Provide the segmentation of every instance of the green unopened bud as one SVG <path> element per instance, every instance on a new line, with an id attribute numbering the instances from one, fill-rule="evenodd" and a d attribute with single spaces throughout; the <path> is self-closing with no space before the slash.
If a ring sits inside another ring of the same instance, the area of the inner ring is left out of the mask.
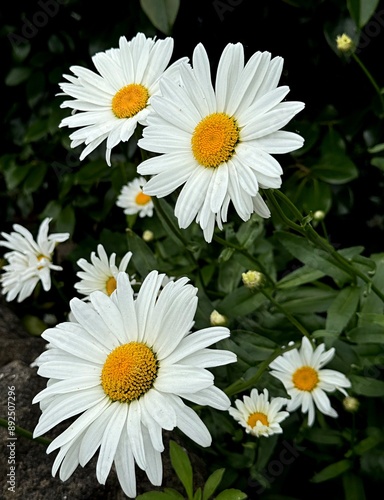
<path id="1" fill-rule="evenodd" d="M 341 52 L 349 52 L 353 49 L 354 45 L 353 41 L 352 40 L 349 36 L 344 33 L 342 35 L 338 35 L 336 39 L 337 49 Z"/>
<path id="2" fill-rule="evenodd" d="M 149 230 L 145 230 L 142 235 L 142 239 L 146 242 L 152 241 L 154 238 L 154 234 L 153 232 Z"/>
<path id="3" fill-rule="evenodd" d="M 357 411 L 360 405 L 360 403 L 358 399 L 354 397 L 348 396 L 343 399 L 343 405 L 346 411 L 353 413 Z"/>
<path id="4" fill-rule="evenodd" d="M 245 273 L 242 273 L 242 280 L 245 287 L 252 289 L 258 289 L 264 286 L 265 282 L 265 276 L 261 273 L 257 271 L 251 270 L 250 270 Z"/>
<path id="5" fill-rule="evenodd" d="M 218 311 L 214 310 L 213 310 L 210 316 L 210 322 L 212 326 L 226 326 L 228 322 L 228 321 L 227 317 L 219 313 Z"/>

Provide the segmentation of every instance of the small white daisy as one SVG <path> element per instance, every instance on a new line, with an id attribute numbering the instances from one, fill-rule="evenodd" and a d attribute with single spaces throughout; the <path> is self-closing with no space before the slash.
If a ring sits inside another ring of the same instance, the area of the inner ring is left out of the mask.
<path id="1" fill-rule="evenodd" d="M 147 216 L 152 218 L 153 212 L 153 203 L 152 198 L 148 195 L 143 193 L 143 187 L 146 181 L 142 176 L 134 179 L 126 185 L 122 187 L 121 191 L 116 201 L 116 205 L 124 209 L 124 213 L 129 215 L 138 214 L 142 218 Z"/>
<path id="2" fill-rule="evenodd" d="M 116 265 L 116 253 L 112 253 L 109 259 L 103 244 L 97 245 L 97 254 L 94 252 L 91 253 L 91 263 L 82 258 L 77 261 L 77 265 L 83 270 L 76 273 L 81 280 L 74 285 L 75 289 L 81 294 L 88 298 L 91 293 L 98 290 L 110 296 L 116 288 L 116 280 L 118 272 L 126 272 L 127 267 L 132 256 L 132 252 L 127 252 L 122 259 L 118 268 Z M 134 284 L 134 279 L 132 278 L 130 283 Z"/>
<path id="3" fill-rule="evenodd" d="M 2 287 L 2 292 L 6 297 L 6 301 L 13 301 L 17 296 L 17 301 L 20 302 L 31 295 L 38 282 L 41 281 L 44 291 L 48 291 L 51 287 L 51 280 L 50 271 L 62 271 L 62 267 L 52 263 L 52 258 L 55 247 L 58 243 L 66 241 L 69 237 L 69 233 L 55 233 L 48 235 L 49 224 L 52 219 L 46 217 L 41 224 L 38 231 L 37 240 L 35 241 L 30 231 L 18 224 L 13 225 L 14 232 L 8 234 L 2 231 L 1 235 L 6 241 L 0 241 L 0 245 L 12 250 L 4 254 L 4 257 L 9 263 L 2 267 L 3 273 L 0 279 Z"/>
<path id="4" fill-rule="evenodd" d="M 254 212 L 265 218 L 271 215 L 259 192 L 259 188 L 280 188 L 282 168 L 272 154 L 286 153 L 301 148 L 304 139 L 295 133 L 280 130 L 304 107 L 304 103 L 283 101 L 290 88 L 286 86 L 277 87 L 284 61 L 281 57 L 272 58 L 269 52 L 256 52 L 244 66 L 244 51 L 241 43 L 227 45 L 220 59 L 214 88 L 212 84 L 208 56 L 203 46 L 199 43 L 193 53 L 193 68 L 187 63 L 180 64 L 180 84 L 165 77 L 160 82 L 161 93 L 151 100 L 155 112 L 148 116 L 147 125 L 138 144 L 142 149 L 162 154 L 148 159 L 138 165 L 138 174 L 152 176 L 144 187 L 144 192 L 152 196 L 165 197 L 183 185 L 175 206 L 175 213 L 181 228 L 187 228 L 195 218 L 203 230 L 206 241 L 211 242 L 216 221 L 221 230 L 226 219 L 230 201 L 239 215 L 246 222 Z"/>
<path id="5" fill-rule="evenodd" d="M 104 485 L 113 462 L 123 491 L 132 499 L 136 496 L 135 462 L 145 472 L 153 485 L 160 485 L 162 481 L 162 465 L 161 454 L 163 450 L 162 429 L 171 430 L 177 427 L 200 446 L 206 447 L 211 444 L 211 436 L 206 426 L 192 408 L 184 403 L 183 398 L 198 405 L 207 405 L 220 410 L 227 411 L 231 403 L 225 393 L 214 385 L 214 376 L 207 368 L 225 365 L 236 361 L 236 355 L 228 351 L 207 348 L 230 335 L 229 329 L 222 327 L 210 327 L 191 333 L 197 306 L 197 289 L 188 283 L 187 277 L 168 283 L 158 295 L 164 276 L 153 270 L 145 279 L 135 300 L 127 273 L 118 273 L 116 291 L 110 297 L 98 291 L 91 294 L 89 303 L 74 297 L 69 304 L 77 322 L 65 322 L 47 330 L 41 335 L 51 346 L 37 358 L 39 375 L 49 378 L 47 387 L 34 398 L 33 403 L 40 402 L 42 414 L 34 432 L 34 437 L 44 434 L 61 422 L 73 416 L 81 414 L 64 432 L 54 439 L 47 449 L 48 453 L 60 448 L 53 465 L 53 475 L 60 469 L 60 479 L 64 481 L 69 478 L 78 465 L 85 466 L 99 448 L 96 470 L 97 480 Z"/>
<path id="6" fill-rule="evenodd" d="M 244 427 L 247 433 L 258 437 L 262 436 L 267 437 L 274 434 L 278 434 L 283 432 L 280 423 L 290 415 L 287 411 L 280 411 L 283 405 L 286 405 L 287 399 L 279 397 L 273 398 L 269 402 L 269 394 L 266 388 L 263 392 L 259 394 L 257 389 L 252 389 L 250 396 L 244 396 L 243 401 L 239 400 L 234 401 L 237 409 L 232 407 L 228 410 L 231 416 L 238 421 L 241 426 Z"/>
<path id="7" fill-rule="evenodd" d="M 143 33 L 139 33 L 129 41 L 123 35 L 119 40 L 119 47 L 95 54 L 92 60 L 99 74 L 79 66 L 72 66 L 70 69 L 74 75 L 62 75 L 69 81 L 59 84 L 63 94 L 75 99 L 63 102 L 61 108 L 71 107 L 74 111 L 71 116 L 63 119 L 60 125 L 79 129 L 70 135 L 71 147 L 76 147 L 82 144 L 86 145 L 80 156 L 81 161 L 106 139 L 106 161 L 110 167 L 111 149 L 121 142 L 128 141 L 133 134 L 138 123 L 144 125 L 151 108 L 151 99 L 159 90 L 159 79 L 166 69 L 173 51 L 173 39 L 169 37 L 163 40 L 147 39 Z M 167 69 L 169 77 L 177 65 L 177 61 Z"/>
<path id="8" fill-rule="evenodd" d="M 333 392 L 338 390 L 347 396 L 345 389 L 351 387 L 351 383 L 344 374 L 335 370 L 321 368 L 332 360 L 335 354 L 335 347 L 325 351 L 325 344 L 321 344 L 314 349 L 313 344 L 305 337 L 303 337 L 300 350 L 294 349 L 286 352 L 277 358 L 269 365 L 271 369 L 271 375 L 279 379 L 284 385 L 287 392 L 291 398 L 287 404 L 287 411 L 293 411 L 300 407 L 303 413 L 308 413 L 308 425 L 312 426 L 315 416 L 315 406 L 324 414 L 335 418 L 338 416 L 337 412 L 332 408 L 326 392 Z"/>

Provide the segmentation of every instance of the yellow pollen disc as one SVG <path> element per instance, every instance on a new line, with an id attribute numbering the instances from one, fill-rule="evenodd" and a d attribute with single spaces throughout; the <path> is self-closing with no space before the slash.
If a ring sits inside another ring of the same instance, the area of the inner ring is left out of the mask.
<path id="1" fill-rule="evenodd" d="M 295 371 L 292 377 L 293 383 L 297 389 L 304 391 L 312 391 L 317 385 L 319 381 L 318 374 L 316 370 L 309 366 L 303 366 Z"/>
<path id="2" fill-rule="evenodd" d="M 38 261 L 40 261 L 44 259 L 50 260 L 50 257 L 48 257 L 42 254 L 41 254 L 37 256 Z M 40 270 L 44 268 L 44 266 L 38 266 L 38 268 L 36 269 Z"/>
<path id="3" fill-rule="evenodd" d="M 235 147 L 239 140 L 239 129 L 235 119 L 224 113 L 214 113 L 201 120 L 194 130 L 191 141 L 192 145 L 192 151 L 195 158 L 200 164 L 206 167 L 216 168 L 222 163 L 231 158 L 235 151 Z"/>
<path id="4" fill-rule="evenodd" d="M 136 195 L 135 200 L 136 204 L 143 206 L 150 202 L 151 200 L 151 196 L 145 194 L 142 192 L 140 192 Z"/>
<path id="5" fill-rule="evenodd" d="M 258 421 L 260 421 L 262 425 L 269 426 L 269 422 L 267 416 L 263 413 L 259 412 L 255 412 L 250 415 L 247 421 L 248 425 L 253 428 L 254 427 L 255 427 Z"/>
<path id="6" fill-rule="evenodd" d="M 106 290 L 108 295 L 110 296 L 115 290 L 117 285 L 116 280 L 113 276 L 109 278 L 106 283 Z"/>
<path id="7" fill-rule="evenodd" d="M 140 342 L 130 342 L 114 349 L 108 356 L 103 367 L 101 377 L 101 384 L 104 391 L 113 401 L 129 402 L 137 399 L 151 389 L 156 378 L 158 369 L 158 365 L 155 354 L 148 346 Z"/>
<path id="8" fill-rule="evenodd" d="M 112 110 L 117 118 L 130 118 L 146 107 L 149 96 L 148 91 L 142 84 L 129 84 L 118 91 L 112 99 Z"/>

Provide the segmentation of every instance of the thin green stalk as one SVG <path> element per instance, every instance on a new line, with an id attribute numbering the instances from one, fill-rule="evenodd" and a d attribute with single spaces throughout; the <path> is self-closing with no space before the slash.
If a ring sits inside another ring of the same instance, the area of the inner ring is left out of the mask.
<path id="1" fill-rule="evenodd" d="M 283 315 L 285 315 L 288 320 L 299 330 L 301 334 L 305 336 L 309 339 L 311 338 L 309 333 L 303 325 L 288 311 L 277 301 L 269 294 L 266 289 L 261 288 L 260 291 Z"/>
<path id="2" fill-rule="evenodd" d="M 379 290 L 374 283 L 372 283 L 371 279 L 358 269 L 347 259 L 334 249 L 334 247 L 326 240 L 319 235 L 309 222 L 304 222 L 304 218 L 295 206 L 284 193 L 278 190 L 272 191 L 267 189 L 265 193 L 268 199 L 274 207 L 278 211 L 279 215 L 282 214 L 287 225 L 305 237 L 319 248 L 327 252 L 335 261 L 339 268 L 345 271 L 355 282 L 357 277 L 361 278 L 365 283 L 369 285 L 374 293 L 384 302 L 384 293 Z M 275 194 L 283 202 L 288 206 L 295 217 L 301 221 L 301 226 L 298 225 L 286 217 L 280 206 L 275 198 Z"/>
<path id="3" fill-rule="evenodd" d="M 47 446 L 51 443 L 51 440 L 46 438 L 40 437 L 33 438 L 33 433 L 17 425 L 13 427 L 15 427 L 15 431 L 14 432 L 19 436 L 21 436 L 44 445 Z M 8 421 L 2 418 L 0 418 L 0 426 L 6 428 L 8 428 Z"/>
<path id="4" fill-rule="evenodd" d="M 254 263 L 256 268 L 255 271 L 258 271 L 265 275 L 266 279 L 271 283 L 271 285 L 275 286 L 274 282 L 262 264 L 244 248 L 240 246 L 233 243 L 229 242 L 222 238 L 214 234 L 213 239 L 225 247 L 234 249 L 246 257 L 252 262 Z"/>
<path id="5" fill-rule="evenodd" d="M 299 346 L 299 343 L 295 343 L 286 348 L 277 348 L 265 361 L 261 362 L 255 374 L 248 380 L 240 379 L 235 382 L 226 388 L 224 391 L 229 397 L 254 387 L 263 374 L 268 368 L 271 362 L 283 353 L 288 351 Z"/>
<path id="6" fill-rule="evenodd" d="M 362 62 L 360 58 L 354 53 L 353 52 L 352 56 L 357 63 L 361 68 L 374 88 L 379 97 L 383 112 L 384 112 L 384 104 L 383 95 L 378 85 L 372 75 L 366 67 Z"/>

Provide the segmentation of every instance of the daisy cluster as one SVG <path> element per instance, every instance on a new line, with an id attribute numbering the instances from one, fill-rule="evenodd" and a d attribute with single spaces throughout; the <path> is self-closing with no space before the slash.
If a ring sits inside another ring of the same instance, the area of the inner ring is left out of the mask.
<path id="1" fill-rule="evenodd" d="M 198 291 L 185 276 L 175 279 L 153 269 L 140 283 L 128 270 L 133 253 L 127 252 L 118 262 L 116 252 L 109 255 L 101 243 L 88 259 L 77 259 L 79 281 L 73 286 L 80 296 L 71 299 L 68 320 L 44 331 L 42 335 L 49 347 L 35 362 L 40 376 L 48 378 L 47 386 L 32 401 L 39 404 L 42 412 L 33 437 L 42 436 L 60 423 L 72 417 L 73 421 L 48 447 L 48 453 L 58 450 L 51 472 L 67 480 L 79 465 L 84 467 L 98 451 L 96 474 L 98 482 L 104 484 L 113 465 L 125 495 L 136 497 L 136 466 L 143 470 L 153 485 L 162 484 L 163 431 L 178 429 L 201 447 L 210 446 L 212 438 L 206 425 L 189 403 L 227 412 L 251 437 L 261 438 L 283 433 L 284 420 L 297 409 L 308 415 L 307 426 L 313 426 L 317 410 L 330 417 L 338 417 L 327 394 L 339 391 L 344 394 L 351 385 L 343 373 L 323 367 L 336 355 L 334 347 L 328 350 L 304 337 L 299 348 L 289 348 L 269 365 L 270 374 L 281 382 L 287 397 L 272 397 L 267 388 L 255 388 L 232 404 L 225 391 L 216 386 L 212 369 L 237 362 L 236 354 L 214 345 L 230 336 L 226 317 L 213 310 L 210 327 L 194 331 Z M 70 136 L 72 148 L 83 146 L 80 161 L 104 143 L 106 165 L 113 164 L 112 150 L 120 143 L 135 139 L 145 158 L 137 167 L 137 176 L 122 187 L 116 203 L 127 216 L 152 217 L 156 208 L 155 199 L 177 194 L 174 211 L 181 229 L 198 222 L 207 243 L 212 241 L 216 226 L 221 230 L 231 208 L 245 222 L 255 213 L 266 219 L 270 212 L 260 193 L 260 189 L 278 189 L 281 185 L 282 167 L 273 155 L 291 152 L 303 146 L 303 138 L 293 132 L 282 130 L 304 106 L 302 102 L 287 101 L 288 86 L 279 86 L 284 60 L 267 52 L 255 52 L 246 63 L 242 43 L 228 44 L 221 55 L 213 84 L 208 54 L 202 44 L 197 45 L 190 60 L 182 58 L 169 65 L 173 49 L 173 39 L 156 40 L 139 33 L 131 41 L 121 36 L 118 47 L 94 55 L 92 60 L 97 72 L 75 65 L 60 86 L 62 96 L 71 97 L 60 105 L 73 111 L 59 126 L 76 129 Z M 2 292 L 8 300 L 22 300 L 31 295 L 39 280 L 46 291 L 52 286 L 50 272 L 63 269 L 52 262 L 55 245 L 69 239 L 67 232 L 48 235 L 49 218 L 41 222 L 36 241 L 28 230 L 16 224 L 12 234 L 1 233 L 5 239 L 0 244 L 9 249 L 1 278 Z M 262 275 L 253 271 L 243 275 L 244 286 L 254 289 L 262 286 Z"/>
<path id="2" fill-rule="evenodd" d="M 152 216 L 153 204 L 152 197 L 162 198 L 177 191 L 177 200 L 174 209 L 180 228 L 186 228 L 195 220 L 200 226 L 207 242 L 212 241 L 215 225 L 222 229 L 231 204 L 241 219 L 247 221 L 254 212 L 267 219 L 271 214 L 260 194 L 260 189 L 279 188 L 281 184 L 282 167 L 272 155 L 291 152 L 303 146 L 303 138 L 296 133 L 281 130 L 304 106 L 303 102 L 285 101 L 289 86 L 278 86 L 283 67 L 283 58 L 271 56 L 270 52 L 256 52 L 246 63 L 242 43 L 227 44 L 218 64 L 215 86 L 212 82 L 208 55 L 203 45 L 199 43 L 193 52 L 191 63 L 185 56 L 168 66 L 172 55 L 173 39 L 156 40 L 139 33 L 129 42 L 124 36 L 119 39 L 119 47 L 95 54 L 92 59 L 98 73 L 78 66 L 71 66 L 72 75 L 64 75 L 67 82 L 61 84 L 62 95 L 73 98 L 63 102 L 60 107 L 73 109 L 73 113 L 62 120 L 60 126 L 78 129 L 70 134 L 71 146 L 86 145 L 80 156 L 81 161 L 102 143 L 106 142 L 106 163 L 111 166 L 111 151 L 118 144 L 129 140 L 138 126 L 142 127 L 142 136 L 137 142 L 144 155 L 152 155 L 137 166 L 138 176 L 122 188 L 117 204 L 127 214 L 138 213 L 140 217 Z"/>

